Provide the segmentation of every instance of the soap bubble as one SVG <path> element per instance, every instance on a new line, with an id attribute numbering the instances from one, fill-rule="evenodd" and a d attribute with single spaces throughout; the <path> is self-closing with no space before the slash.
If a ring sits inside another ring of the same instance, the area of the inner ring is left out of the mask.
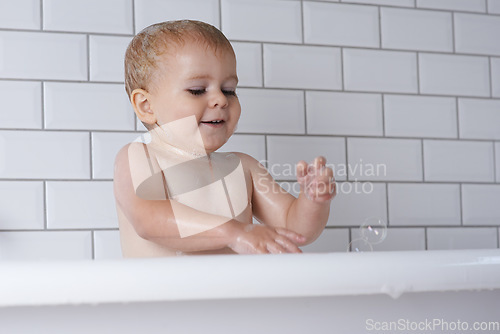
<path id="1" fill-rule="evenodd" d="M 370 217 L 364 220 L 359 229 L 360 238 L 355 239 L 350 242 L 348 246 L 347 251 L 356 252 L 368 252 L 373 251 L 373 245 L 378 244 L 384 241 L 387 235 L 387 226 L 384 220 L 380 218 Z"/>
<path id="2" fill-rule="evenodd" d="M 351 241 L 348 246 L 347 251 L 347 252 L 351 251 L 352 252 L 369 252 L 373 251 L 373 247 L 372 246 L 366 239 L 362 238 L 358 238 Z"/>
<path id="3" fill-rule="evenodd" d="M 372 245 L 381 243 L 386 238 L 387 234 L 387 226 L 384 220 L 379 218 L 370 217 L 366 219 L 360 227 L 360 232 L 361 238 L 365 240 Z"/>

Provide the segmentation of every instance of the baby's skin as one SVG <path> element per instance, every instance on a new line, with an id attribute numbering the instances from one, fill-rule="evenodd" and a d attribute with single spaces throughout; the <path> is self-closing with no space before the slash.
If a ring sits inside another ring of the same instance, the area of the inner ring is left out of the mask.
<path id="1" fill-rule="evenodd" d="M 331 200 L 335 195 L 335 182 L 332 169 L 327 167 L 325 158 L 319 157 L 309 164 L 301 160 L 297 165 L 297 180 L 301 187 L 300 196 L 296 198 L 284 191 L 261 164 L 248 154 L 234 152 L 216 152 L 234 132 L 241 110 L 235 91 L 237 82 L 235 55 L 225 50 L 214 51 L 194 41 L 188 41 L 173 54 L 165 54 L 163 64 L 159 69 L 168 73 L 157 77 L 154 90 L 135 89 L 131 96 L 131 101 L 137 115 L 142 122 L 151 126 L 148 143 L 133 142 L 121 149 L 116 158 L 114 184 L 123 255 L 127 257 L 147 257 L 186 254 L 206 254 L 299 253 L 301 246 L 312 242 L 321 234 L 328 218 Z M 261 224 L 252 224 L 252 217 L 256 218 Z"/>

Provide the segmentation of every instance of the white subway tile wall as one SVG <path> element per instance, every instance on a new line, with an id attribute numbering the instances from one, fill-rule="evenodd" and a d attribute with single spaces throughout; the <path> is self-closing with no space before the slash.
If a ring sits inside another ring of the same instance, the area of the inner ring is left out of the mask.
<path id="1" fill-rule="evenodd" d="M 371 181 L 376 180 L 407 181 L 422 181 L 422 150 L 420 140 L 408 139 L 387 139 L 349 138 L 347 142 L 348 160 L 348 170 L 349 180 L 367 180 Z"/>
<path id="2" fill-rule="evenodd" d="M 337 183 L 337 198 L 333 201 L 331 206 L 332 214 L 327 225 L 334 226 L 350 226 L 357 227 L 361 226 L 366 218 L 371 217 L 379 218 L 387 222 L 387 204 L 386 185 L 383 183 L 374 183 L 354 181 L 355 182 L 341 182 Z"/>
<path id="3" fill-rule="evenodd" d="M 238 125 L 237 132 L 250 132 L 273 133 L 305 134 L 305 124 L 304 95 L 302 91 L 275 90 L 273 89 L 240 89 L 238 92 L 239 99 L 242 106 L 242 113 Z M 267 121 L 263 122 L 264 118 Z"/>
<path id="4" fill-rule="evenodd" d="M 417 93 L 418 89 L 417 66 L 417 58 L 416 53 L 393 51 L 367 50 L 358 49 L 343 49 L 344 79 L 345 89 L 352 91 L 392 92 L 405 93 Z"/>
<path id="5" fill-rule="evenodd" d="M 400 95 L 384 95 L 384 109 L 385 135 L 392 137 L 420 137 L 443 138 L 457 138 L 457 122 L 456 99 L 449 97 L 436 97 L 422 96 Z"/>
<path id="6" fill-rule="evenodd" d="M 0 78 L 64 80 L 87 80 L 88 67 L 87 54 L 87 37 L 82 34 L 47 33 L 43 32 L 0 31 Z"/>
<path id="7" fill-rule="evenodd" d="M 39 29 L 41 21 L 40 12 L 40 0 L 19 0 L 14 2 L 8 1 L 4 1 L 0 2 L 0 28 L 23 29 Z"/>
<path id="8" fill-rule="evenodd" d="M 459 227 L 439 228 L 428 228 L 427 233 L 427 249 L 432 250 L 442 250 L 465 249 L 489 249 L 498 247 L 498 237 L 496 228 L 488 227 L 478 228 L 480 227 L 469 227 L 457 228 Z"/>
<path id="9" fill-rule="evenodd" d="M 139 133 L 135 132 L 119 133 L 121 132 L 92 132 L 92 173 L 93 179 L 113 179 L 114 161 L 119 150 L 127 144 L 139 138 Z"/>
<path id="10" fill-rule="evenodd" d="M 500 55 L 500 43 L 498 43 L 498 35 L 496 34 L 500 29 L 500 16 L 495 17 L 482 14 L 472 14 L 456 13 L 454 16 L 454 20 L 456 45 L 456 51 L 462 53 L 480 54 L 489 55 Z"/>
<path id="11" fill-rule="evenodd" d="M 328 164 L 332 164 L 335 166 L 346 166 L 345 153 L 345 138 L 312 136 L 308 137 L 302 136 L 267 136 L 267 157 L 269 165 L 267 166 L 270 170 L 270 174 L 276 179 L 281 180 L 296 180 L 295 165 L 300 159 L 311 163 L 314 158 L 321 155 L 325 157 Z M 335 179 L 340 180 L 345 180 L 345 176 L 340 175 Z"/>
<path id="12" fill-rule="evenodd" d="M 382 99 L 380 94 L 341 93 L 337 92 L 330 92 L 306 91 L 307 127 L 307 134 L 314 134 L 337 135 L 365 135 L 382 136 L 383 132 Z"/>
<path id="13" fill-rule="evenodd" d="M 388 228 L 386 237 L 379 243 L 370 244 L 374 252 L 375 251 L 398 251 L 403 250 L 407 251 L 414 250 L 426 250 L 425 245 L 426 241 L 425 236 L 425 228 Z M 364 240 L 362 235 L 360 229 L 352 229 L 352 247 L 358 247 L 361 251 L 365 250 L 370 251 L 369 247 Z"/>
<path id="14" fill-rule="evenodd" d="M 500 217 L 500 207 L 498 204 L 498 199 L 500 195 L 500 185 L 485 185 L 463 184 L 462 187 L 462 195 L 463 221 L 464 225 L 497 225 L 498 221 L 498 217 Z"/>
<path id="15" fill-rule="evenodd" d="M 425 8 L 449 10 L 458 11 L 485 12 L 486 12 L 486 4 L 485 0 L 416 0 L 417 7 Z"/>
<path id="16" fill-rule="evenodd" d="M 500 1 L 496 0 L 486 0 L 488 1 L 487 3 L 488 9 L 488 13 L 495 14 L 500 14 Z"/>
<path id="17" fill-rule="evenodd" d="M 139 32 L 146 27 L 153 24 L 165 21 L 172 20 L 188 19 L 204 21 L 220 28 L 220 20 L 218 0 L 185 0 L 181 1 L 175 0 L 133 0 L 135 12 L 135 33 Z"/>
<path id="18" fill-rule="evenodd" d="M 424 172 L 426 181 L 451 182 L 494 182 L 494 172 L 493 143 L 485 141 L 460 141 L 438 140 L 424 140 L 423 146 L 424 148 Z"/>
<path id="19" fill-rule="evenodd" d="M 125 49 L 135 33 L 153 23 L 176 19 L 199 19 L 221 28 L 233 45 L 237 58 L 242 115 L 237 132 L 220 150 L 245 152 L 263 163 L 291 194 L 298 194 L 294 164 L 323 155 L 335 171 L 338 191 L 325 232 L 316 242 L 303 248 L 306 252 L 346 251 L 350 242 L 359 237 L 359 226 L 370 216 L 388 222 L 388 237 L 373 250 L 395 250 L 491 248 L 499 247 L 500 212 L 497 204 L 500 199 L 500 43 L 500 0 L 192 0 L 23 0 L 0 2 L 0 154 L 0 260 L 67 259 L 109 259 L 122 257 L 112 187 L 114 157 L 121 147 L 137 138 L 145 129 L 135 118 L 124 89 L 123 61 Z"/>
<path id="20" fill-rule="evenodd" d="M 493 97 L 499 97 L 500 99 L 500 58 L 495 58 L 491 57 L 490 59 L 491 63 L 491 68 L 492 84 L 491 82 L 492 88 L 492 93 Z"/>
<path id="21" fill-rule="evenodd" d="M 490 80 L 489 63 L 487 57 L 441 54 L 430 54 L 420 53 L 419 56 L 420 93 L 425 94 L 436 95 L 471 96 L 490 97 Z"/>
<path id="22" fill-rule="evenodd" d="M 0 212 L 0 223 L 2 229 L 11 230 L 38 229 L 44 229 L 44 185 L 42 181 L 0 181 L 0 203 L 2 203 L 2 209 Z"/>
<path id="23" fill-rule="evenodd" d="M 222 31 L 229 39 L 238 40 L 268 42 L 280 42 L 299 43 L 302 41 L 301 8 L 301 2 L 297 1 L 275 0 L 221 0 L 222 26 Z"/>
<path id="24" fill-rule="evenodd" d="M 105 33 L 129 34 L 133 34 L 132 15 L 132 0 L 74 0 L 70 1 L 64 0 L 43 0 L 43 29 L 48 30 Z"/>
<path id="25" fill-rule="evenodd" d="M 92 237 L 90 231 L 11 231 L 0 233 L 0 260 L 13 261 L 65 260 L 85 260 L 92 259 Z"/>
<path id="26" fill-rule="evenodd" d="M 382 47 L 393 49 L 421 50 L 434 51 L 451 52 L 453 47 L 452 15 L 448 12 L 434 12 L 426 10 L 403 9 L 393 8 L 381 8 Z"/>
<path id="27" fill-rule="evenodd" d="M 93 81 L 118 82 L 124 82 L 124 57 L 126 49 L 132 37 L 105 36 L 89 35 L 89 62 L 90 80 Z"/>
<path id="28" fill-rule="evenodd" d="M 340 4 L 313 2 L 304 2 L 304 43 L 335 45 L 366 47 L 379 47 L 379 15 L 377 7 L 371 6 L 364 6 L 345 4 Z"/>
<path id="29" fill-rule="evenodd" d="M 264 44 L 264 83 L 266 87 L 293 88 L 299 89 L 304 88 L 326 90 L 336 90 L 340 89 L 342 84 L 341 71 L 341 57 L 339 48 L 329 47 L 307 46 L 279 45 Z"/>
<path id="30" fill-rule="evenodd" d="M 42 129 L 42 86 L 40 82 L 20 81 L 0 81 L 0 101 L 2 101 L 2 111 L 0 114 L 0 124 L 2 128 L 9 128 Z"/>
<path id="31" fill-rule="evenodd" d="M 232 45 L 236 55 L 237 61 L 237 72 L 240 86 L 261 87 L 263 86 L 262 68 L 262 45 L 259 43 L 245 43 L 233 42 Z"/>
<path id="32" fill-rule="evenodd" d="M 122 254 L 121 250 L 120 241 L 119 230 L 100 230 L 98 231 L 94 231 L 94 248 L 95 252 L 94 255 L 96 260 L 111 260 L 118 259 L 122 258 Z"/>
<path id="33" fill-rule="evenodd" d="M 458 109 L 459 111 L 460 138 L 477 139 L 493 139 L 500 140 L 500 100 L 482 99 L 459 99 Z"/>
<path id="34" fill-rule="evenodd" d="M 389 221 L 390 226 L 409 226 L 461 225 L 460 204 L 460 188 L 458 184 L 444 184 L 392 183 L 388 185 Z"/>
<path id="35" fill-rule="evenodd" d="M 134 130 L 135 122 L 132 108 L 123 88 L 123 84 L 87 83 L 63 83 L 47 82 L 44 86 L 44 95 L 45 129 L 77 129 L 82 130 L 86 129 L 105 130 Z"/>
<path id="36" fill-rule="evenodd" d="M 380 5 L 395 6 L 410 7 L 414 7 L 414 1 L 416 0 L 340 0 L 343 2 L 355 3 L 366 4 L 375 4 Z"/>
<path id="37" fill-rule="evenodd" d="M 0 130 L 0 155 L 2 159 L 0 163 L 0 178 L 5 179 L 88 179 L 90 175 L 90 137 L 88 132 L 32 131 L 10 131 Z"/>
<path id="38" fill-rule="evenodd" d="M 113 186 L 111 181 L 48 181 L 46 188 L 47 214 L 47 225 L 48 229 L 81 229 L 104 228 L 117 228 L 118 226 L 116 211 L 114 205 Z"/>
<path id="39" fill-rule="evenodd" d="M 346 252 L 349 242 L 349 230 L 345 228 L 340 229 L 336 229 L 326 228 L 317 240 L 311 244 L 301 247 L 304 253 L 335 252 Z"/>

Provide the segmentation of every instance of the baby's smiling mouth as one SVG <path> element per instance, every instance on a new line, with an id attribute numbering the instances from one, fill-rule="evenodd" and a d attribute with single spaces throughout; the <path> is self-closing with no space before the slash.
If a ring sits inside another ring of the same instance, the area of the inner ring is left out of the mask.
<path id="1" fill-rule="evenodd" d="M 216 119 L 218 120 L 206 121 L 201 121 L 200 123 L 207 125 L 211 127 L 218 127 L 222 126 L 225 122 L 225 121 L 221 119 Z"/>

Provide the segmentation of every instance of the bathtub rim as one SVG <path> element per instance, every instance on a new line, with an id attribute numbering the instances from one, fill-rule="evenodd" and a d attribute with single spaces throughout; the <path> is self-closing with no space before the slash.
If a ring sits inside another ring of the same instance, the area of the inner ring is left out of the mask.
<path id="1" fill-rule="evenodd" d="M 481 250 L 449 250 L 349 253 L 322 253 L 263 255 L 226 255 L 114 260 L 4 262 L 0 263 L 0 307 L 116 303 L 245 298 L 275 298 L 385 294 L 395 298 L 404 293 L 442 291 L 487 290 L 500 289 L 500 249 L 485 249 Z"/>

